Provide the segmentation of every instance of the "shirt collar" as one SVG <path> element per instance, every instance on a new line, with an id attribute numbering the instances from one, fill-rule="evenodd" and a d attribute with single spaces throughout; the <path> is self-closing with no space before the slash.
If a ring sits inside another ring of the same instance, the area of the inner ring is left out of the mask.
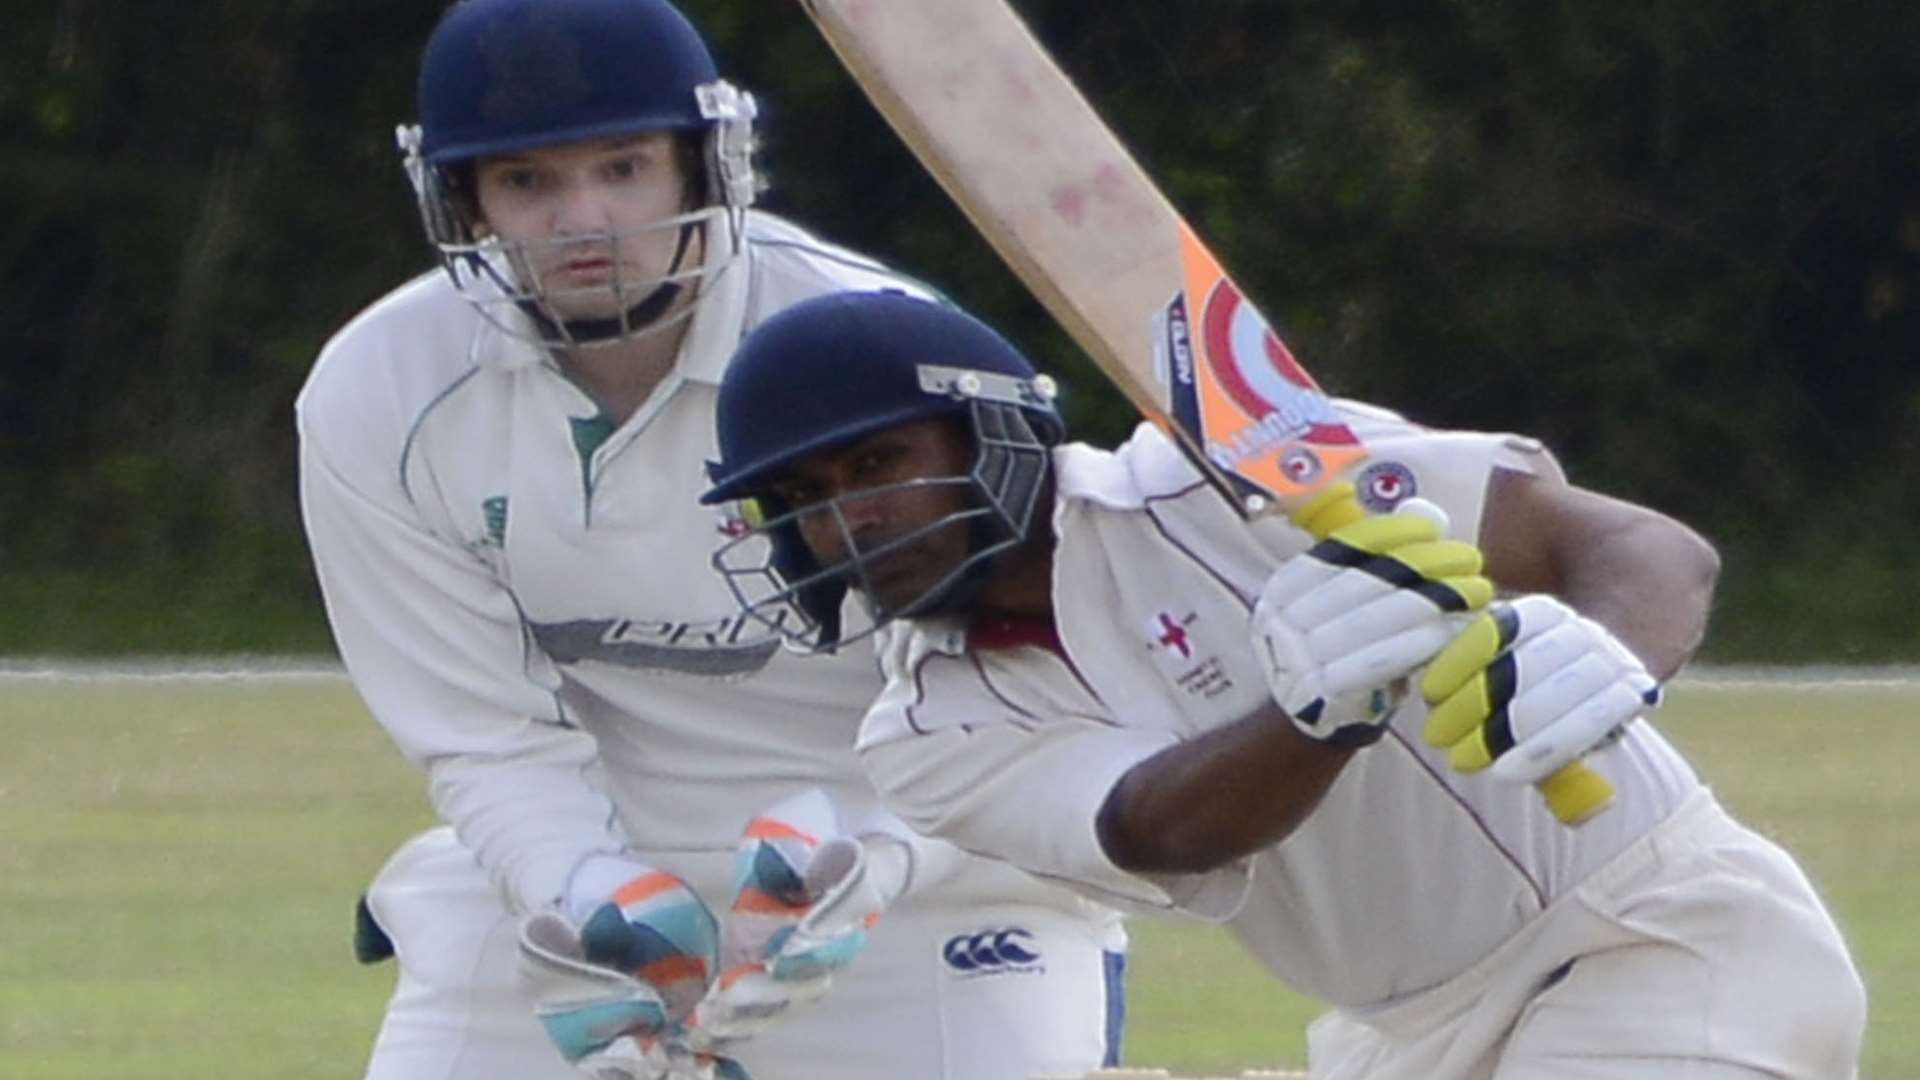
<path id="1" fill-rule="evenodd" d="M 740 240 L 744 249 L 716 274 L 703 280 L 701 288 L 705 294 L 697 304 L 687 336 L 681 348 L 677 366 L 686 379 L 713 385 L 719 384 L 733 355 L 745 333 L 744 325 L 750 269 L 744 234 Z"/>

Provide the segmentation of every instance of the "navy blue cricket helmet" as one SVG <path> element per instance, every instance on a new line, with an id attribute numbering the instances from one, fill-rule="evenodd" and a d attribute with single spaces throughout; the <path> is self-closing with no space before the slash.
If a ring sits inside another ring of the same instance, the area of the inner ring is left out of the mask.
<path id="1" fill-rule="evenodd" d="M 425 47 L 418 83 L 421 156 L 436 166 L 545 145 L 657 130 L 702 128 L 708 125 L 696 98 L 696 88 L 719 80 L 716 66 L 703 38 L 679 10 L 665 0 L 462 0 L 447 10 Z"/>
<path id="2" fill-rule="evenodd" d="M 743 216 L 760 186 L 752 166 L 754 99 L 721 79 L 706 43 L 692 23 L 668 0 L 460 0 L 445 11 L 423 51 L 418 83 L 418 124 L 400 126 L 399 143 L 430 241 L 461 292 L 502 329 L 540 344 L 570 346 L 618 341 L 650 330 L 681 288 L 722 268 L 739 253 Z M 569 322 L 548 302 L 551 298 L 510 246 L 490 236 L 466 187 L 478 159 L 560 144 L 662 131 L 681 132 L 700 147 L 698 175 L 689 177 L 699 207 L 652 227 L 681 231 L 681 257 L 686 256 L 694 228 L 708 229 L 702 265 L 683 268 L 680 256 L 663 278 L 620 283 L 619 293 L 642 298 L 615 317 Z"/>
<path id="3" fill-rule="evenodd" d="M 728 543 L 713 559 L 746 610 L 806 649 L 829 649 L 842 642 L 839 608 L 850 586 L 863 594 L 876 629 L 888 619 L 949 608 L 982 580 L 993 557 L 1026 539 L 1050 461 L 1047 449 L 1064 438 L 1054 384 L 992 327 L 948 305 L 896 291 L 831 293 L 793 306 L 759 325 L 736 352 L 719 390 L 715 416 L 720 457 L 707 465 L 713 487 L 702 496 L 703 504 L 750 498 L 762 522 L 755 532 Z M 788 507 L 769 489 L 769 481 L 804 458 L 901 424 L 946 415 L 966 419 L 976 448 L 969 475 L 934 480 L 965 485 L 971 496 L 966 516 L 973 536 L 969 558 L 926 596 L 894 610 L 881 610 L 860 587 L 864 570 L 859 552 L 837 566 L 821 566 L 802 541 L 797 516 L 822 507 Z M 789 622 L 790 608 L 803 618 Z"/>

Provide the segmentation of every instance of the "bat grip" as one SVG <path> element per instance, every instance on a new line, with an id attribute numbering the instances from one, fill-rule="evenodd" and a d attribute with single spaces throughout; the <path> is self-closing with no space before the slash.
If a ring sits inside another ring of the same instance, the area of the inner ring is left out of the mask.
<path id="1" fill-rule="evenodd" d="M 1576 760 L 1565 765 L 1536 785 L 1555 817 L 1569 827 L 1583 824 L 1611 804 L 1615 793 L 1611 782 L 1603 775 L 1582 761 Z M 1307 530 L 1317 539 L 1323 539 L 1339 529 L 1363 519 L 1366 513 L 1360 504 L 1351 483 L 1340 482 L 1325 489 L 1292 511 L 1290 518 L 1298 526 Z"/>

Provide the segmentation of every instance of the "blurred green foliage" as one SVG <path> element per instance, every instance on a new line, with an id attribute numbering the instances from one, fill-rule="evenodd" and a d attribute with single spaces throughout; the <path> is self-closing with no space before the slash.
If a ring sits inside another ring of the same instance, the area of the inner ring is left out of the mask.
<path id="1" fill-rule="evenodd" d="M 1782 0 L 1543 5 L 1506 0 L 1151 3 L 1020 0 L 1037 31 L 1327 384 L 1436 424 L 1526 431 L 1553 444 L 1578 482 L 1660 507 L 1706 531 L 1729 558 L 1711 652 L 1724 659 L 1911 660 L 1920 650 L 1911 601 L 1920 560 L 1907 534 L 1920 509 L 1920 7 L 1886 0 L 1832 6 Z M 297 526 L 290 403 L 320 343 L 353 312 L 428 263 L 392 146 L 392 125 L 410 117 L 415 62 L 440 0 L 211 0 L 117 5 L 41 0 L 14 14 L 0 52 L 0 457 L 0 652 L 267 650 L 326 645 Z M 1067 379 L 1070 419 L 1084 437 L 1111 443 L 1132 420 L 865 103 L 793 3 L 686 0 L 730 75 L 762 96 L 770 206 L 913 270 L 1002 327 Z"/>

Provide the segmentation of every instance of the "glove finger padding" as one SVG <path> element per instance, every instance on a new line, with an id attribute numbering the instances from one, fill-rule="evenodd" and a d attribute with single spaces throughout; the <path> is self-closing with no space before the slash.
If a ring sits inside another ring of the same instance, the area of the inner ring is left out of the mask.
<path id="1" fill-rule="evenodd" d="M 1661 703 L 1660 687 L 1640 662 L 1613 634 L 1550 596 L 1536 595 L 1494 605 L 1455 639 L 1432 661 L 1422 682 L 1422 696 L 1432 705 L 1423 735 L 1429 745 L 1447 749 L 1451 767 L 1470 773 L 1492 766 L 1492 775 L 1503 780 L 1535 784 L 1604 742 L 1624 724 Z"/>
<path id="2" fill-rule="evenodd" d="M 630 974 L 654 988 L 664 1001 L 670 1021 L 678 1023 L 688 1018 L 718 972 L 720 944 L 719 926 L 703 901 L 681 879 L 662 871 L 649 871 L 620 886 L 610 901 L 596 908 L 579 931 L 585 961 Z"/>
<path id="3" fill-rule="evenodd" d="M 569 920 L 555 913 L 538 913 L 523 922 L 519 945 L 521 978 L 535 1004 L 535 1016 L 563 1057 L 590 1075 L 617 1078 L 651 1078 L 659 1075 L 659 1062 L 649 1057 L 657 1051 L 656 1040 L 670 1025 L 666 1003 L 655 988 L 623 972 L 588 962 L 577 930 Z"/>
<path id="4" fill-rule="evenodd" d="M 806 873 L 809 892 L 817 898 L 790 933 L 775 943 L 770 969 L 776 978 L 791 980 L 817 979 L 844 968 L 865 946 L 867 931 L 876 924 L 892 898 L 878 874 L 870 873 L 866 844 L 853 837 L 838 837 L 820 847 Z"/>
<path id="5" fill-rule="evenodd" d="M 1271 694 L 1304 734 L 1336 745 L 1357 747 L 1376 740 L 1406 691 L 1405 679 L 1455 635 L 1457 615 L 1483 607 L 1493 596 L 1492 584 L 1481 574 L 1482 556 L 1472 545 L 1441 538 L 1443 514 L 1405 508 L 1393 515 L 1366 519 L 1344 528 L 1277 568 L 1262 588 L 1251 619 L 1254 649 L 1265 664 Z"/>
<path id="6" fill-rule="evenodd" d="M 735 891 L 722 928 L 722 955 L 726 968 L 765 961 L 773 950 L 774 939 L 786 936 L 814 903 L 807 881 L 807 872 L 823 842 L 841 832 L 838 814 L 829 797 L 817 788 L 778 803 L 749 821 L 735 852 Z"/>
<path id="7" fill-rule="evenodd" d="M 830 988 L 832 975 L 849 963 L 865 945 L 867 932 L 904 882 L 904 867 L 897 874 L 870 866 L 863 840 L 841 835 L 837 812 L 824 792 L 814 790 L 786 800 L 751 821 L 736 853 L 736 896 L 729 909 L 724 934 L 728 966 L 695 1015 L 692 1028 L 696 1046 L 712 1047 L 752 1036 L 792 1008 L 817 999 Z"/>

